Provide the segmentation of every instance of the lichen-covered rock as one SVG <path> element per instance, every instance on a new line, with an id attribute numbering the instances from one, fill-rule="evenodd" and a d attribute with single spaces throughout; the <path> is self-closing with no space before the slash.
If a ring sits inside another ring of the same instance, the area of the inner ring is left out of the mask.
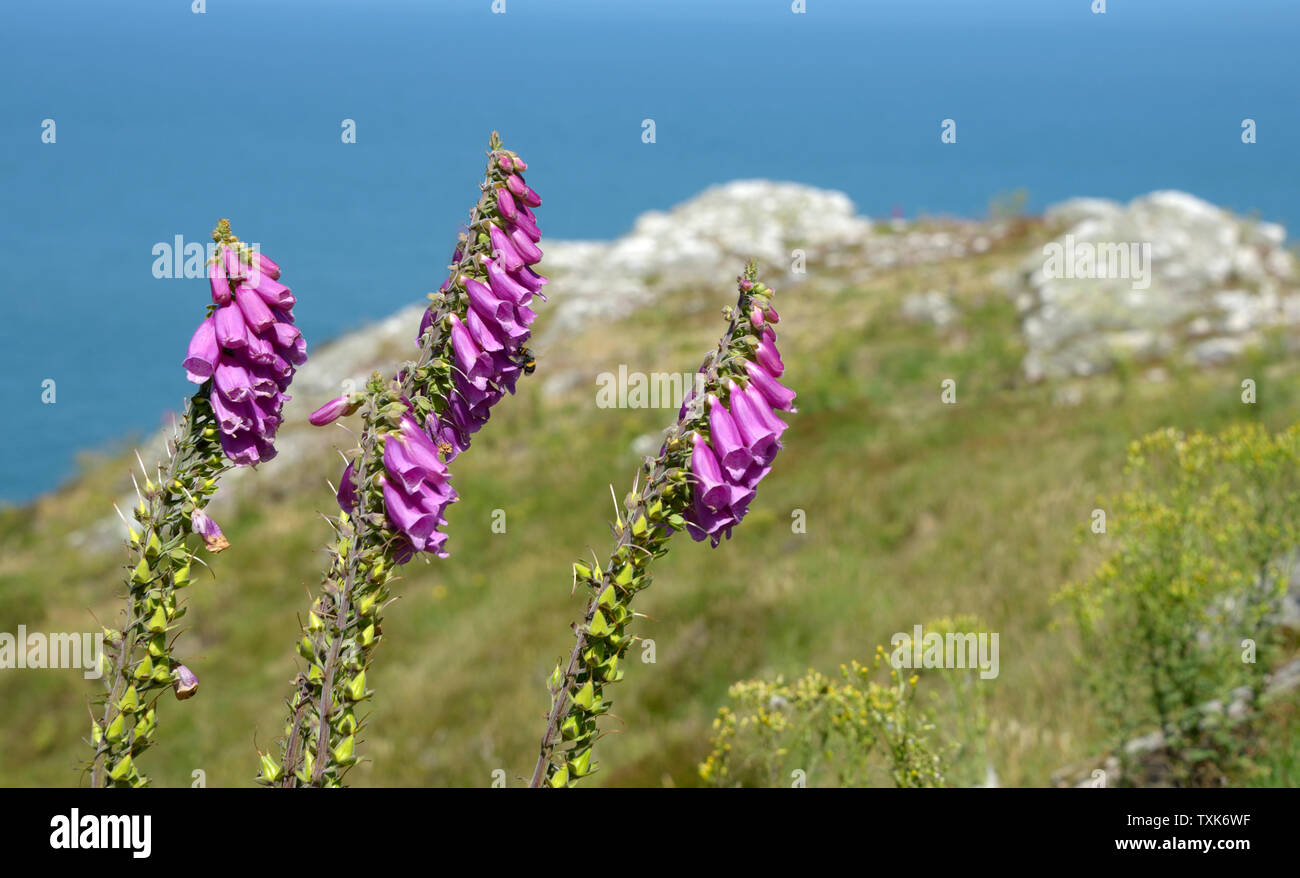
<path id="1" fill-rule="evenodd" d="M 1186 193 L 1164 190 L 1138 198 L 1126 206 L 1100 199 L 1072 199 L 1046 211 L 1046 222 L 1063 230 L 1057 238 L 1027 258 L 1009 285 L 1020 314 L 1027 350 L 1023 368 L 1029 380 L 1090 375 L 1109 369 L 1119 357 L 1144 362 L 1177 356 L 1197 365 L 1213 365 L 1238 357 L 1270 328 L 1300 325 L 1300 293 L 1296 290 L 1294 256 L 1283 248 L 1286 230 L 1277 225 L 1244 219 Z"/>

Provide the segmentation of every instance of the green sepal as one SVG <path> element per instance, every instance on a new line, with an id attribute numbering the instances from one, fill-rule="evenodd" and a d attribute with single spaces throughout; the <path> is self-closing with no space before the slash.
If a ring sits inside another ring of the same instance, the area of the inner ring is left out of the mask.
<path id="1" fill-rule="evenodd" d="M 595 637 L 603 637 L 612 630 L 601 610 L 597 609 L 594 613 L 591 621 L 588 626 L 588 633 Z"/>
<path id="2" fill-rule="evenodd" d="M 359 701 L 363 700 L 367 697 L 366 688 L 366 679 L 365 670 L 363 670 L 349 682 L 346 687 L 346 693 L 348 698 L 353 701 Z"/>
<path id="3" fill-rule="evenodd" d="M 554 771 L 548 779 L 547 784 L 553 788 L 559 788 L 568 786 L 569 774 L 567 764 L 561 767 L 558 771 Z"/>
<path id="4" fill-rule="evenodd" d="M 165 631 L 169 622 L 162 606 L 159 606 L 154 612 L 148 623 L 148 629 L 156 634 Z"/>
<path id="5" fill-rule="evenodd" d="M 123 738 L 125 731 L 125 714 L 119 713 L 109 725 L 106 734 L 107 740 L 112 743 L 119 743 Z"/>
<path id="6" fill-rule="evenodd" d="M 585 710 L 590 710 L 593 704 L 594 690 L 593 684 L 591 680 L 587 680 L 578 692 L 574 695 L 573 700 L 574 705 Z"/>
<path id="7" fill-rule="evenodd" d="M 349 734 L 332 752 L 334 761 L 340 765 L 350 765 L 356 762 L 356 758 L 354 754 L 355 742 L 355 737 Z"/>
<path id="8" fill-rule="evenodd" d="M 146 583 L 152 580 L 153 574 L 148 561 L 142 557 L 134 569 L 132 575 L 132 580 L 138 583 Z"/>
<path id="9" fill-rule="evenodd" d="M 260 760 L 263 780 L 270 783 L 277 781 L 281 775 L 282 769 L 279 763 L 276 762 L 269 753 L 260 754 Z"/>
<path id="10" fill-rule="evenodd" d="M 116 781 L 121 781 L 128 777 L 132 772 L 134 768 L 130 754 L 126 754 L 109 772 L 109 777 Z"/>

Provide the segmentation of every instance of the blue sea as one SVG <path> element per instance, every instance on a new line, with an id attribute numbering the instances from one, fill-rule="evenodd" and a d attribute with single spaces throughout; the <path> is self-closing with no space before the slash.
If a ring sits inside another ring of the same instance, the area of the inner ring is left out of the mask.
<path id="1" fill-rule="evenodd" d="M 1296 152 L 1300 128 L 1300 6 L 1291 1 L 1109 0 L 1105 15 L 1092 13 L 1093 0 L 807 0 L 801 15 L 785 0 L 504 0 L 505 14 L 493 13 L 494 0 L 333 2 L 325 0 L 115 0 L 8 0 L 0 65 L 0 173 L 3 177 L 1 366 L 0 499 L 17 503 L 52 489 L 74 472 L 76 454 L 153 430 L 192 391 L 178 363 L 207 300 L 206 280 L 154 277 L 156 244 L 204 243 L 219 216 L 284 266 L 305 335 L 318 343 L 394 311 L 438 286 L 457 229 L 476 194 L 487 135 L 494 128 L 530 163 L 529 182 L 544 196 L 540 221 L 551 238 L 617 238 L 645 210 L 668 208 L 716 182 L 758 176 L 845 190 L 865 214 L 985 216 L 991 199 L 1023 187 L 1032 210 L 1077 194 L 1126 199 L 1157 188 L 1180 188 L 1234 209 L 1300 229 Z M 943 119 L 957 122 L 957 143 L 939 142 Z M 1258 143 L 1240 142 L 1244 118 L 1256 120 Z M 654 119 L 656 143 L 641 142 L 644 119 Z M 355 122 L 356 143 L 342 143 L 344 119 Z M 54 404 L 41 401 L 47 378 L 56 382 Z"/>

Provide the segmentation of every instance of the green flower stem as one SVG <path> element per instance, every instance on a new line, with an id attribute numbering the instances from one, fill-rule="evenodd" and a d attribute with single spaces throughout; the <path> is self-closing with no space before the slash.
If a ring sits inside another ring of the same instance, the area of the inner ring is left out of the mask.
<path id="1" fill-rule="evenodd" d="M 130 529 L 127 604 L 121 628 L 104 631 L 111 648 L 104 657 L 105 686 L 100 718 L 92 722 L 91 744 L 95 751 L 89 767 L 93 786 L 142 787 L 149 781 L 135 766 L 135 759 L 156 740 L 158 699 L 174 682 L 172 653 L 178 622 L 187 609 L 178 600 L 177 591 L 192 583 L 191 563 L 196 557 L 185 544 L 191 531 L 190 513 L 204 506 L 217 489 L 216 480 L 231 465 L 220 448 L 216 425 L 207 399 L 210 381 L 189 402 L 168 444 L 170 458 L 157 483 L 147 477 L 134 513 L 141 530 Z"/>
<path id="2" fill-rule="evenodd" d="M 480 185 L 480 194 L 458 248 L 462 256 L 452 268 L 451 283 L 431 300 L 432 323 L 421 339 L 418 361 L 405 363 L 395 379 L 385 382 L 377 372 L 363 393 L 361 438 L 353 460 L 353 481 L 359 507 L 351 514 L 344 512 L 331 520 L 337 537 L 329 549 L 330 563 L 299 643 L 299 652 L 309 664 L 295 679 L 280 757 L 262 753 L 260 783 L 282 787 L 338 787 L 356 759 L 357 735 L 365 721 L 356 717 L 356 706 L 373 695 L 366 685 L 366 674 L 382 636 L 382 616 L 398 566 L 391 552 L 398 535 L 390 526 L 377 480 L 383 471 L 383 436 L 397 429 L 409 401 L 412 413 L 422 423 L 430 413 L 442 415 L 453 384 L 448 316 L 463 313 L 468 303 L 461 276 L 475 276 L 479 258 L 492 252 L 486 229 L 495 211 L 493 192 L 501 173 L 495 159 L 502 150 L 499 136 L 492 132 L 487 173 Z"/>
<path id="3" fill-rule="evenodd" d="M 690 481 L 691 434 L 706 427 L 707 420 L 706 395 L 717 390 L 735 362 L 752 358 L 753 338 L 745 335 L 749 325 L 745 317 L 753 303 L 766 303 L 769 290 L 756 282 L 758 272 L 751 261 L 743 278 L 753 289 L 741 289 L 736 308 L 723 311 L 730 322 L 717 347 L 703 362 L 705 392 L 692 398 L 680 418 L 669 428 L 663 452 L 655 458 L 646 458 L 637 476 L 638 484 L 644 475 L 644 486 L 628 493 L 611 526 L 616 541 L 602 570 L 593 571 L 585 562 L 574 563 L 574 577 L 588 588 L 590 595 L 582 624 L 574 627 L 576 642 L 563 669 L 557 665 L 549 681 L 551 705 L 530 787 L 566 787 L 597 770 L 591 759 L 598 732 L 597 719 L 610 710 L 604 687 L 623 678 L 620 664 L 634 638 L 629 632 L 633 597 L 651 584 L 650 561 L 667 553 L 669 539 L 686 525 L 683 516 L 690 507 L 692 496 Z"/>

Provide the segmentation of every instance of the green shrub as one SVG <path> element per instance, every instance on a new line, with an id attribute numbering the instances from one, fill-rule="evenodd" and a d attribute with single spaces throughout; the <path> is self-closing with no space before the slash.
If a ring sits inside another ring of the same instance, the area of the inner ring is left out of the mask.
<path id="1" fill-rule="evenodd" d="M 1173 784 L 1219 784 L 1241 756 L 1243 739 L 1233 728 L 1253 714 L 1279 638 L 1274 619 L 1300 539 L 1300 425 L 1274 435 L 1257 425 L 1241 425 L 1214 436 L 1163 430 L 1131 444 L 1126 472 L 1130 485 L 1106 506 L 1106 533 L 1087 536 L 1107 541 L 1111 554 L 1089 578 L 1065 587 L 1057 597 L 1067 606 L 1082 638 L 1082 661 L 1088 688 L 1127 784 L 1141 781 L 1124 743 L 1157 730 L 1164 735 L 1158 751 Z"/>

